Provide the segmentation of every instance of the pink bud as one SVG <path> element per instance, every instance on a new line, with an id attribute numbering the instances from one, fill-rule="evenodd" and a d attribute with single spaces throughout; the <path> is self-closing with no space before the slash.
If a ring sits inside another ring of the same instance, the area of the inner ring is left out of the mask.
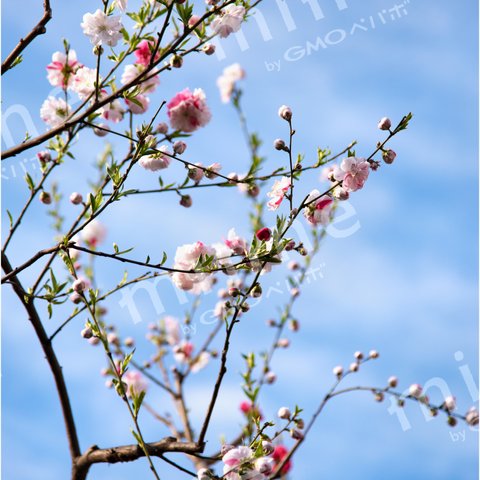
<path id="1" fill-rule="evenodd" d="M 287 121 L 290 121 L 292 117 L 292 112 L 291 108 L 285 105 L 283 105 L 279 108 L 278 113 L 279 117 Z"/>
<path id="2" fill-rule="evenodd" d="M 174 153 L 180 155 L 184 153 L 187 147 L 187 145 L 185 142 L 178 140 L 180 141 L 176 141 L 173 145 L 173 149 Z"/>
<path id="3" fill-rule="evenodd" d="M 358 360 L 362 360 L 364 357 L 363 353 L 359 351 L 358 351 L 354 353 L 354 358 Z"/>
<path id="4" fill-rule="evenodd" d="M 337 366 L 335 367 L 334 367 L 332 371 L 333 371 L 334 375 L 338 376 L 336 377 L 341 377 L 343 374 L 343 367 L 341 366 Z"/>
<path id="5" fill-rule="evenodd" d="M 52 199 L 51 194 L 45 191 L 42 191 L 40 194 L 39 198 L 40 202 L 46 205 L 50 205 L 52 203 Z"/>
<path id="6" fill-rule="evenodd" d="M 77 293 L 81 293 L 85 290 L 86 286 L 85 281 L 81 279 L 77 279 L 73 282 L 72 287 L 72 289 Z"/>
<path id="7" fill-rule="evenodd" d="M 108 125 L 104 123 L 99 123 L 98 126 L 93 129 L 95 135 L 99 137 L 104 137 L 108 134 L 110 129 L 109 129 Z M 97 128 L 100 127 L 102 128 Z"/>
<path id="8" fill-rule="evenodd" d="M 398 383 L 398 380 L 396 376 L 392 376 L 388 379 L 388 383 L 389 387 L 393 388 L 397 387 Z"/>
<path id="9" fill-rule="evenodd" d="M 69 298 L 74 304 L 77 304 L 81 302 L 82 301 L 82 297 L 77 293 L 75 292 L 71 294 Z"/>
<path id="10" fill-rule="evenodd" d="M 264 440 L 263 442 L 262 440 L 262 445 L 264 453 L 267 456 L 274 452 L 274 447 L 272 443 L 268 441 Z"/>
<path id="11" fill-rule="evenodd" d="M 282 348 L 288 348 L 290 344 L 290 340 L 286 338 L 280 338 L 277 343 L 277 347 Z"/>
<path id="12" fill-rule="evenodd" d="M 160 134 L 166 134 L 168 131 L 168 127 L 167 123 L 163 122 L 159 123 L 156 129 L 156 132 Z"/>
<path id="13" fill-rule="evenodd" d="M 278 410 L 277 414 L 280 419 L 284 419 L 286 420 L 290 419 L 291 415 L 291 411 L 286 407 L 282 407 Z"/>
<path id="14" fill-rule="evenodd" d="M 49 151 L 48 150 L 44 150 L 37 153 L 36 155 L 40 163 L 44 164 L 50 161 L 51 161 L 51 155 Z"/>
<path id="15" fill-rule="evenodd" d="M 300 431 L 296 429 L 291 429 L 290 432 L 290 436 L 295 440 L 300 440 L 304 438 L 304 434 Z"/>
<path id="16" fill-rule="evenodd" d="M 202 49 L 205 54 L 210 56 L 210 55 L 214 54 L 216 49 L 215 45 L 214 45 L 210 43 L 206 43 L 202 48 Z"/>
<path id="17" fill-rule="evenodd" d="M 70 196 L 69 198 L 71 203 L 75 205 L 77 205 L 82 203 L 83 199 L 82 195 L 78 192 L 73 192 Z"/>
<path id="18" fill-rule="evenodd" d="M 267 227 L 263 227 L 256 232 L 256 236 L 258 240 L 263 241 L 269 241 L 271 238 L 272 234 L 271 230 Z"/>
<path id="19" fill-rule="evenodd" d="M 349 369 L 352 372 L 357 372 L 359 368 L 359 364 L 356 362 L 354 362 L 350 364 Z"/>
<path id="20" fill-rule="evenodd" d="M 369 353 L 369 357 L 372 359 L 377 359 L 379 357 L 379 353 L 375 350 L 371 350 Z"/>
<path id="21" fill-rule="evenodd" d="M 191 28 L 193 28 L 196 24 L 200 22 L 201 19 L 202 18 L 197 15 L 192 15 L 188 21 L 188 26 Z M 197 29 L 200 25 L 196 27 Z"/>
<path id="22" fill-rule="evenodd" d="M 418 398 L 421 396 L 422 392 L 422 387 L 418 384 L 412 384 L 409 388 L 409 393 L 412 397 L 417 398 Z"/>
<path id="23" fill-rule="evenodd" d="M 182 195 L 179 204 L 180 202 L 180 205 L 186 208 L 187 208 L 191 207 L 193 203 L 192 198 L 188 195 Z"/>
<path id="24" fill-rule="evenodd" d="M 383 151 L 382 157 L 385 163 L 388 164 L 392 164 L 396 157 L 396 153 L 392 150 L 390 149 L 384 152 Z"/>
<path id="25" fill-rule="evenodd" d="M 286 149 L 287 148 L 285 143 L 284 140 L 280 139 L 276 139 L 274 142 L 274 148 L 277 150 L 281 151 Z"/>
<path id="26" fill-rule="evenodd" d="M 479 421 L 479 414 L 478 410 L 474 407 L 471 407 L 467 413 L 466 416 L 466 423 L 471 426 L 475 426 L 478 425 Z"/>
<path id="27" fill-rule="evenodd" d="M 87 327 L 81 331 L 81 336 L 86 339 L 88 339 L 92 338 L 93 334 L 91 328 Z"/>
<path id="28" fill-rule="evenodd" d="M 456 409 L 456 401 L 455 397 L 451 396 L 449 396 L 445 398 L 444 403 L 445 408 L 450 412 Z"/>
<path id="29" fill-rule="evenodd" d="M 124 345 L 128 347 L 133 347 L 135 343 L 134 339 L 132 337 L 128 337 L 124 339 Z"/>
<path id="30" fill-rule="evenodd" d="M 274 372 L 270 371 L 265 375 L 265 379 L 266 383 L 271 384 L 272 384 L 276 381 L 277 377 L 277 376 Z"/>
<path id="31" fill-rule="evenodd" d="M 390 129 L 392 124 L 390 119 L 386 117 L 383 117 L 378 124 L 378 128 L 381 130 L 388 130 Z"/>
<path id="32" fill-rule="evenodd" d="M 294 332 L 296 332 L 300 329 L 300 325 L 298 320 L 294 319 L 291 319 L 289 323 L 289 329 Z"/>

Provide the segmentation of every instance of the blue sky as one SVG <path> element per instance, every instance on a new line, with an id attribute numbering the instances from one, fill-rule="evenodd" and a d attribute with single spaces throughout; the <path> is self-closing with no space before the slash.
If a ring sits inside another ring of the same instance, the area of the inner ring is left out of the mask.
<path id="1" fill-rule="evenodd" d="M 288 0 L 292 18 L 282 17 L 279 2 L 266 2 L 260 9 L 272 38 L 266 40 L 253 20 L 243 29 L 248 46 L 242 50 L 233 38 L 223 43 L 225 58 L 191 57 L 175 75 L 164 74 L 152 101 L 160 102 L 186 86 L 204 88 L 213 114 L 212 123 L 189 140 L 188 159 L 208 163 L 219 160 L 227 171 L 245 171 L 249 161 L 233 110 L 220 102 L 215 80 L 224 67 L 239 61 L 246 71 L 244 103 L 251 129 L 258 131 L 265 142 L 261 152 L 269 157 L 265 169 L 274 170 L 283 157 L 271 148 L 272 139 L 286 135 L 285 126 L 275 114 L 280 104 L 289 104 L 295 113 L 296 149 L 314 161 L 317 146 L 338 151 L 356 138 L 358 154 L 368 155 L 381 135 L 375 127 L 382 115 L 397 120 L 411 110 L 415 116 L 410 128 L 391 143 L 398 154 L 395 164 L 372 175 L 364 190 L 352 196 L 349 205 L 355 215 L 337 225 L 340 231 L 360 225 L 352 236 L 329 235 L 315 263 L 324 277 L 307 285 L 294 310 L 303 327 L 292 339 L 292 347 L 276 357 L 273 366 L 280 379 L 264 392 L 261 404 L 267 417 L 284 405 L 300 404 L 309 416 L 332 381 L 331 367 L 340 363 L 348 366 L 355 350 L 379 349 L 382 358 L 366 367 L 349 383 L 383 385 L 387 377 L 397 373 L 402 389 L 415 382 L 447 385 L 458 398 L 460 412 L 478 403 L 478 387 L 463 380 L 467 370 L 478 378 L 478 256 L 477 249 L 478 67 L 476 2 L 404 1 L 400 16 L 389 16 L 395 1 L 348 0 L 343 11 L 335 0 L 318 0 L 324 18 L 312 10 L 315 4 Z M 395 415 L 388 413 L 389 403 L 377 404 L 367 395 L 358 393 L 330 403 L 295 460 L 294 479 L 345 478 L 477 479 L 477 437 L 462 425 L 450 430 L 442 417 L 428 422 L 415 404 L 405 409 L 411 428 L 404 431 Z M 69 466 L 64 430 L 50 373 L 22 310 L 7 288 L 3 291 L 2 354 L 2 471 L 4 478 L 22 480 L 67 478 Z M 193 194 L 194 206 L 189 210 L 177 208 L 175 194 L 135 197 L 114 206 L 105 221 L 109 232 L 106 244 L 135 245 L 135 255 L 174 253 L 176 245 L 200 240 L 218 242 L 233 225 L 242 235 L 249 235 L 248 219 L 242 214 L 249 203 L 234 190 L 218 191 L 206 189 Z M 131 443 L 130 422 L 121 402 L 106 388 L 98 372 L 105 364 L 102 352 L 87 345 L 78 335 L 84 320 L 80 315 L 55 342 L 69 384 L 82 447 Z M 44 69 L 53 51 L 61 49 L 61 38 L 67 37 L 80 58 L 91 68 L 91 46 L 78 27 L 83 13 L 97 9 L 97 2 L 53 2 L 54 16 L 46 35 L 38 39 L 25 54 L 25 62 L 3 78 L 3 111 L 20 111 L 25 105 L 39 133 L 45 130 L 37 112 L 50 90 Z M 230 366 L 208 441 L 214 451 L 221 434 L 232 437 L 242 419 L 235 406 L 239 401 L 240 352 L 261 348 L 272 336 L 263 321 L 275 314 L 277 302 L 262 302 L 235 333 Z M 120 154 L 125 144 L 113 138 L 100 139 L 85 135 L 75 147 L 76 157 L 55 177 L 66 191 L 85 191 L 97 150 L 108 140 Z M 36 204 L 9 252 L 15 265 L 52 241 L 44 207 Z M 109 315 L 117 320 L 122 334 L 138 338 L 142 359 L 152 352 L 143 338 L 148 322 L 159 318 L 147 296 L 140 296 L 137 305 L 144 321 L 135 325 L 117 295 L 108 303 Z M 18 2 L 4 1 L 3 56 L 40 16 L 39 1 L 25 0 L 18 16 Z M 4 162 L 2 205 L 17 213 L 26 196 L 20 157 Z M 195 425 L 199 425 L 217 369 L 213 364 L 191 381 L 189 399 Z M 145 461 L 125 466 L 95 466 L 89 478 L 106 480 L 149 475 Z M 98 262 L 99 286 L 107 288 L 121 278 L 123 268 Z M 180 315 L 189 305 L 179 306 L 168 287 L 160 294 L 167 313 Z M 157 176 L 136 170 L 130 184 L 154 188 Z M 148 441 L 166 434 L 145 415 L 142 419 Z M 21 140 L 25 128 L 14 114 L 6 120 L 15 141 Z M 306 192 L 320 184 L 316 172 L 300 188 Z M 150 403 L 162 407 L 165 396 L 152 388 Z M 52 332 L 67 311 L 62 309 L 45 327 Z M 161 465 L 162 478 L 180 478 L 174 470 Z M 274 286 L 285 271 L 280 268 L 266 283 Z M 75 215 L 75 207 L 67 204 L 62 211 L 68 219 Z M 197 321 L 199 343 L 209 329 Z M 165 175 L 169 178 L 182 171 L 173 166 Z M 370 27 L 350 34 L 355 23 Z M 37 174 L 29 160 L 35 151 L 25 158 L 32 175 Z M 440 393 L 431 387 L 430 398 L 440 400 Z M 28 284 L 35 273 L 25 273 L 21 279 Z M 2 147 L 11 147 L 3 129 Z M 319 36 L 326 48 L 313 48 Z M 215 301 L 211 295 L 205 299 L 205 309 Z M 280 70 L 269 71 L 280 60 Z"/>

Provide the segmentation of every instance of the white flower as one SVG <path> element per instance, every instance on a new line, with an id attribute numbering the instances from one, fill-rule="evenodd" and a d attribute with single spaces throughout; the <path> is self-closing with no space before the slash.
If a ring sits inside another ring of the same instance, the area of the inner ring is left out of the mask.
<path id="1" fill-rule="evenodd" d="M 241 6 L 229 5 L 223 9 L 222 13 L 218 16 L 212 21 L 211 26 L 215 34 L 217 34 L 222 38 L 228 37 L 231 33 L 236 32 L 240 29 L 241 24 L 243 21 L 245 14 L 245 8 Z"/>
<path id="2" fill-rule="evenodd" d="M 224 69 L 222 74 L 217 80 L 217 85 L 220 91 L 221 98 L 223 103 L 228 103 L 234 90 L 236 82 L 244 78 L 245 76 L 245 72 L 241 66 L 237 63 L 229 66 Z"/>
<path id="3" fill-rule="evenodd" d="M 95 13 L 86 13 L 83 17 L 83 21 L 81 24 L 84 34 L 89 38 L 92 44 L 97 45 L 103 45 L 103 44 L 114 47 L 122 36 L 121 31 L 123 27 L 119 16 L 108 16 L 98 8 Z"/>
<path id="4" fill-rule="evenodd" d="M 70 106 L 66 103 L 64 99 L 49 96 L 43 103 L 40 110 L 40 115 L 43 121 L 49 125 L 50 127 L 54 128 L 62 124 L 67 118 L 71 112 Z"/>
<path id="5" fill-rule="evenodd" d="M 78 94 L 79 98 L 83 100 L 87 98 L 89 95 L 95 91 L 96 75 L 96 70 L 85 67 L 80 67 L 77 71 L 73 78 L 71 89 Z"/>
<path id="6" fill-rule="evenodd" d="M 195 362 L 191 364 L 191 373 L 195 373 L 199 371 L 205 367 L 208 363 L 210 359 L 210 355 L 208 352 L 204 351 L 199 354 L 200 355 L 196 358 Z"/>
<path id="7" fill-rule="evenodd" d="M 125 12 L 127 8 L 128 0 L 115 0 L 115 5 L 121 12 Z"/>

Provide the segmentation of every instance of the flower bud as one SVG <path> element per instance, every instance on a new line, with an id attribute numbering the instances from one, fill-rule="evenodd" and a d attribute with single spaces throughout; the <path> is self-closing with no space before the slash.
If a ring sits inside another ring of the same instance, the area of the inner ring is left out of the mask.
<path id="1" fill-rule="evenodd" d="M 451 416 L 449 416 L 447 420 L 447 424 L 452 427 L 455 427 L 457 424 L 457 419 Z"/>
<path id="2" fill-rule="evenodd" d="M 263 227 L 256 232 L 256 236 L 258 240 L 263 241 L 269 241 L 271 238 L 272 234 L 271 230 L 267 227 Z"/>
<path id="3" fill-rule="evenodd" d="M 250 295 L 254 298 L 259 298 L 262 294 L 262 289 L 261 285 L 257 283 L 252 289 L 250 292 Z"/>
<path id="4" fill-rule="evenodd" d="M 166 134 L 168 131 L 168 127 L 167 123 L 163 122 L 162 122 L 158 124 L 156 128 L 156 132 L 160 134 Z"/>
<path id="5" fill-rule="evenodd" d="M 285 338 L 280 338 L 277 343 L 277 347 L 282 348 L 288 348 L 290 344 L 290 343 L 289 339 Z"/>
<path id="6" fill-rule="evenodd" d="M 188 177 L 193 180 L 197 183 L 202 179 L 204 175 L 204 171 L 200 168 L 197 168 L 192 166 L 188 166 Z M 201 166 L 201 164 L 197 164 L 197 166 Z"/>
<path id="7" fill-rule="evenodd" d="M 92 328 L 86 327 L 81 332 L 81 336 L 86 339 L 89 339 L 93 337 L 93 333 L 91 329 Z"/>
<path id="8" fill-rule="evenodd" d="M 392 150 L 390 149 L 386 151 L 385 150 L 382 154 L 382 157 L 385 163 L 388 164 L 392 164 L 396 157 L 396 153 Z"/>
<path id="9" fill-rule="evenodd" d="M 294 249 L 295 247 L 295 242 L 292 240 L 286 244 L 285 249 L 286 251 L 290 251 Z"/>
<path id="10" fill-rule="evenodd" d="M 391 376 L 388 380 L 388 386 L 392 388 L 393 388 L 397 387 L 398 383 L 398 380 L 396 376 Z"/>
<path id="11" fill-rule="evenodd" d="M 108 125 L 104 123 L 101 123 L 96 126 L 98 127 L 94 127 L 93 131 L 96 136 L 100 137 L 104 137 L 108 134 L 110 129 L 109 129 Z"/>
<path id="12" fill-rule="evenodd" d="M 74 304 L 77 304 L 81 302 L 82 301 L 82 297 L 77 293 L 75 292 L 71 294 L 69 298 Z"/>
<path id="13" fill-rule="evenodd" d="M 44 164 L 52 160 L 51 155 L 49 151 L 47 150 L 43 150 L 45 151 L 41 151 L 36 154 L 37 158 L 38 159 L 40 163 Z"/>
<path id="14" fill-rule="evenodd" d="M 291 411 L 286 407 L 282 407 L 278 410 L 277 414 L 280 419 L 282 419 L 289 420 L 291 416 Z"/>
<path id="15" fill-rule="evenodd" d="M 46 205 L 50 205 L 52 203 L 52 199 L 51 194 L 45 191 L 42 191 L 40 194 L 39 198 L 40 202 Z"/>
<path id="16" fill-rule="evenodd" d="M 93 336 L 92 338 L 88 339 L 88 342 L 92 345 L 94 346 L 99 344 L 100 340 L 98 337 Z"/>
<path id="17" fill-rule="evenodd" d="M 279 117 L 287 121 L 290 121 L 292 117 L 292 112 L 291 108 L 285 105 L 283 105 L 279 108 L 278 113 Z"/>
<path id="18" fill-rule="evenodd" d="M 276 320 L 270 319 L 269 318 L 266 322 L 267 326 L 271 327 L 275 327 L 277 325 L 275 321 Z"/>
<path id="19" fill-rule="evenodd" d="M 418 399 L 421 396 L 422 392 L 422 387 L 418 384 L 412 384 L 409 388 L 409 392 L 410 396 L 411 396 Z"/>
<path id="20" fill-rule="evenodd" d="M 72 204 L 77 205 L 82 203 L 83 199 L 82 195 L 78 192 L 74 192 L 70 195 L 69 199 Z"/>
<path id="21" fill-rule="evenodd" d="M 302 440 L 304 437 L 303 433 L 300 431 L 296 429 L 291 429 L 290 432 L 290 436 L 295 440 Z"/>
<path id="22" fill-rule="evenodd" d="M 371 350 L 369 353 L 369 357 L 372 359 L 377 359 L 379 357 L 379 353 L 375 350 Z"/>
<path id="23" fill-rule="evenodd" d="M 94 55 L 96 56 L 98 55 L 102 55 L 104 53 L 104 49 L 103 48 L 101 45 L 95 45 L 92 50 Z"/>
<path id="24" fill-rule="evenodd" d="M 288 150 L 284 141 L 285 140 L 280 139 L 276 139 L 274 142 L 274 148 L 277 150 L 281 151 L 286 149 Z"/>
<path id="25" fill-rule="evenodd" d="M 250 305 L 249 307 L 248 303 L 244 302 L 241 306 L 241 311 L 245 313 L 249 311 L 250 309 Z"/>
<path id="26" fill-rule="evenodd" d="M 85 281 L 81 279 L 77 279 L 73 282 L 72 287 L 73 291 L 77 293 L 81 293 L 85 290 L 86 286 Z"/>
<path id="27" fill-rule="evenodd" d="M 479 421 L 479 414 L 478 410 L 474 407 L 471 407 L 467 413 L 465 419 L 467 424 L 471 426 L 475 426 L 478 425 Z"/>
<path id="28" fill-rule="evenodd" d="M 170 65 L 174 68 L 181 68 L 183 64 L 183 57 L 179 55 L 173 55 L 170 60 Z"/>
<path id="29" fill-rule="evenodd" d="M 202 18 L 197 15 L 193 15 L 189 18 L 188 22 L 188 26 L 191 28 L 193 28 L 196 24 L 200 22 L 201 19 Z M 200 27 L 202 25 L 198 25 L 196 28 Z"/>
<path id="30" fill-rule="evenodd" d="M 444 401 L 444 405 L 446 409 L 450 412 L 456 409 L 456 401 L 455 397 L 451 396 L 447 396 Z"/>
<path id="31" fill-rule="evenodd" d="M 262 446 L 264 454 L 267 456 L 273 453 L 274 449 L 275 449 L 273 444 L 270 442 L 265 440 L 263 441 L 262 442 Z"/>
<path id="32" fill-rule="evenodd" d="M 178 140 L 180 141 L 176 141 L 173 145 L 173 149 L 174 153 L 180 155 L 184 153 L 187 147 L 187 145 L 185 142 Z"/>
<path id="33" fill-rule="evenodd" d="M 382 402 L 384 400 L 384 396 L 383 392 L 376 392 L 374 396 L 375 401 L 380 402 Z"/>
<path id="34" fill-rule="evenodd" d="M 385 117 L 383 118 L 382 118 L 378 124 L 378 128 L 381 130 L 389 130 L 391 127 L 392 126 L 391 121 L 389 118 Z"/>
<path id="35" fill-rule="evenodd" d="M 210 43 L 206 43 L 202 48 L 203 51 L 206 55 L 210 55 L 209 56 L 214 54 L 216 49 L 215 45 Z"/>
<path id="36" fill-rule="evenodd" d="M 240 295 L 240 290 L 236 287 L 231 287 L 230 289 L 229 287 L 228 294 L 231 296 L 235 298 L 236 297 L 239 295 Z"/>
<path id="37" fill-rule="evenodd" d="M 295 287 L 290 290 L 290 294 L 293 298 L 297 298 L 300 294 L 300 290 L 297 288 Z"/>
<path id="38" fill-rule="evenodd" d="M 333 371 L 334 375 L 338 377 L 338 378 L 342 376 L 343 374 L 343 367 L 341 366 L 337 366 L 335 367 L 334 367 L 332 371 Z"/>
<path id="39" fill-rule="evenodd" d="M 298 320 L 294 319 L 293 319 L 289 321 L 289 325 L 288 325 L 290 330 L 294 332 L 296 332 L 300 329 L 300 325 Z"/>
<path id="40" fill-rule="evenodd" d="M 363 353 L 359 351 L 356 351 L 354 354 L 354 358 L 358 360 L 362 360 L 364 357 Z"/>
<path id="41" fill-rule="evenodd" d="M 209 469 L 205 468 L 201 468 L 201 469 L 197 471 L 197 479 L 200 480 L 209 480 L 214 477 L 212 477 L 211 472 Z"/>
<path id="42" fill-rule="evenodd" d="M 272 384 L 276 381 L 277 377 L 277 376 L 274 372 L 270 371 L 268 372 L 267 372 L 265 376 L 265 380 L 267 384 Z"/>
<path id="43" fill-rule="evenodd" d="M 192 206 L 193 202 L 192 203 L 192 198 L 188 195 L 182 195 L 179 204 L 182 206 L 186 208 L 188 208 Z"/>
<path id="44" fill-rule="evenodd" d="M 124 339 L 124 345 L 127 347 L 133 347 L 135 343 L 134 339 L 132 337 L 128 337 Z"/>
<path id="45" fill-rule="evenodd" d="M 359 369 L 359 364 L 356 362 L 354 362 L 350 364 L 349 369 L 350 372 L 357 372 Z"/>
<path id="46" fill-rule="evenodd" d="M 260 191 L 260 188 L 255 184 L 251 184 L 253 185 L 249 185 L 247 193 L 249 197 L 255 198 L 259 195 Z"/>
<path id="47" fill-rule="evenodd" d="M 300 265 L 295 261 L 290 261 L 288 264 L 288 269 L 295 271 L 299 269 L 300 267 Z"/>

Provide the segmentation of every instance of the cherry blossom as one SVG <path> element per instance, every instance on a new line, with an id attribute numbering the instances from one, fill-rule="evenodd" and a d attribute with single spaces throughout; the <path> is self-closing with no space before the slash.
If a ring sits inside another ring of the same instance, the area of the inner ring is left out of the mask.
<path id="1" fill-rule="evenodd" d="M 315 226 L 319 224 L 323 225 L 327 225 L 329 223 L 331 210 L 333 206 L 333 199 L 326 195 L 321 195 L 319 191 L 315 189 L 316 190 L 311 191 L 306 201 L 307 206 L 304 210 L 304 215 L 308 222 Z"/>
<path id="2" fill-rule="evenodd" d="M 47 79 L 52 86 L 59 86 L 63 88 L 67 88 L 71 85 L 72 77 L 80 66 L 82 65 L 78 62 L 75 50 L 69 50 L 67 55 L 66 53 L 57 51 L 52 56 L 52 62 L 47 67 Z"/>
<path id="3" fill-rule="evenodd" d="M 146 40 L 142 40 L 138 45 L 134 52 L 135 57 L 136 59 L 136 63 L 143 66 L 148 66 L 151 60 L 154 47 L 154 42 Z M 157 51 L 154 61 L 158 60 L 160 55 Z"/>
<path id="4" fill-rule="evenodd" d="M 127 393 L 130 397 L 134 393 L 137 395 L 141 393 L 146 391 L 148 387 L 148 383 L 140 372 L 128 370 L 122 377 L 122 381 L 127 385 Z"/>
<path id="5" fill-rule="evenodd" d="M 81 24 L 84 34 L 89 38 L 92 44 L 97 45 L 102 45 L 104 44 L 113 47 L 115 46 L 122 36 L 121 30 L 123 29 L 120 16 L 109 16 L 99 9 L 98 9 L 93 13 L 86 13 L 83 17 L 83 21 Z"/>
<path id="6" fill-rule="evenodd" d="M 241 66 L 237 63 L 229 66 L 224 69 L 222 74 L 217 80 L 217 85 L 220 91 L 221 98 L 223 103 L 228 103 L 234 90 L 236 82 L 244 78 L 245 78 L 245 72 Z"/>
<path id="7" fill-rule="evenodd" d="M 163 145 L 158 148 L 158 152 L 147 155 L 142 156 L 139 161 L 140 165 L 147 170 L 156 171 L 167 168 L 170 164 L 172 159 L 169 155 L 171 155 L 171 152 L 168 146 Z M 166 155 L 162 154 L 162 152 L 168 154 Z"/>
<path id="8" fill-rule="evenodd" d="M 236 234 L 235 228 L 229 230 L 227 237 L 225 241 L 225 245 L 232 250 L 235 254 L 240 255 L 245 255 L 248 249 L 246 241 L 242 238 Z"/>
<path id="9" fill-rule="evenodd" d="M 205 126 L 211 119 L 211 114 L 206 102 L 206 96 L 202 89 L 196 88 L 193 93 L 187 88 L 175 95 L 167 105 L 169 119 L 173 129 L 183 131 L 189 133 L 194 131 L 201 127 Z"/>
<path id="10" fill-rule="evenodd" d="M 83 66 L 82 65 L 76 72 L 72 80 L 71 89 L 78 94 L 79 98 L 83 100 L 87 98 L 91 93 L 95 91 L 96 75 L 96 70 Z"/>
<path id="11" fill-rule="evenodd" d="M 124 67 L 124 71 L 121 77 L 121 81 L 122 85 L 128 84 L 134 80 L 139 75 L 147 68 L 140 64 L 131 64 Z M 145 94 L 149 93 L 153 93 L 159 84 L 160 80 L 158 75 L 155 75 L 150 78 L 140 83 L 138 87 L 141 93 Z M 149 76 L 158 72 L 158 69 L 152 69 L 147 76 Z"/>
<path id="12" fill-rule="evenodd" d="M 239 30 L 244 19 L 245 13 L 245 8 L 241 6 L 229 5 L 224 8 L 219 16 L 218 16 L 212 21 L 211 26 L 214 33 L 219 35 L 221 39 L 228 37 L 231 33 L 236 32 Z"/>
<path id="13" fill-rule="evenodd" d="M 129 108 L 130 111 L 134 114 L 141 114 L 145 113 L 148 109 L 150 103 L 150 99 L 144 95 L 140 94 L 135 97 L 135 100 L 126 99 L 125 102 Z"/>
<path id="14" fill-rule="evenodd" d="M 43 103 L 40 110 L 40 116 L 44 122 L 53 128 L 57 127 L 65 122 L 71 112 L 71 107 L 66 103 L 64 99 L 51 96 L 49 96 Z"/>
<path id="15" fill-rule="evenodd" d="M 339 181 L 343 181 L 343 188 L 348 192 L 353 192 L 362 189 L 369 175 L 370 170 L 370 166 L 369 162 L 361 158 L 349 157 L 344 159 L 340 165 L 340 169 L 335 169 L 334 174 L 335 180 Z"/>
<path id="16" fill-rule="evenodd" d="M 288 454 L 288 450 L 285 446 L 281 445 L 277 445 L 274 449 L 272 456 L 275 462 L 276 467 L 280 465 Z M 286 462 L 281 471 L 282 474 L 285 475 L 291 470 L 292 464 L 291 460 L 290 460 Z"/>
<path id="17" fill-rule="evenodd" d="M 82 231 L 81 234 L 83 241 L 89 245 L 94 247 L 103 242 L 105 238 L 107 233 L 106 229 L 103 224 L 98 221 L 99 220 L 94 219 L 85 226 Z"/>
<path id="18" fill-rule="evenodd" d="M 270 192 L 267 193 L 267 195 L 270 199 L 267 204 L 268 209 L 273 211 L 278 209 L 283 200 L 285 195 L 289 190 L 291 186 L 291 181 L 289 177 L 284 176 L 280 180 L 276 180 Z"/>
<path id="19" fill-rule="evenodd" d="M 102 107 L 99 111 L 104 119 L 117 123 L 123 120 L 124 115 L 125 111 L 120 100 L 116 99 L 110 103 Z"/>
<path id="20" fill-rule="evenodd" d="M 194 360 L 191 364 L 191 371 L 192 373 L 196 373 L 202 369 L 208 364 L 211 357 L 211 356 L 208 352 L 204 351 L 203 351 Z"/>

